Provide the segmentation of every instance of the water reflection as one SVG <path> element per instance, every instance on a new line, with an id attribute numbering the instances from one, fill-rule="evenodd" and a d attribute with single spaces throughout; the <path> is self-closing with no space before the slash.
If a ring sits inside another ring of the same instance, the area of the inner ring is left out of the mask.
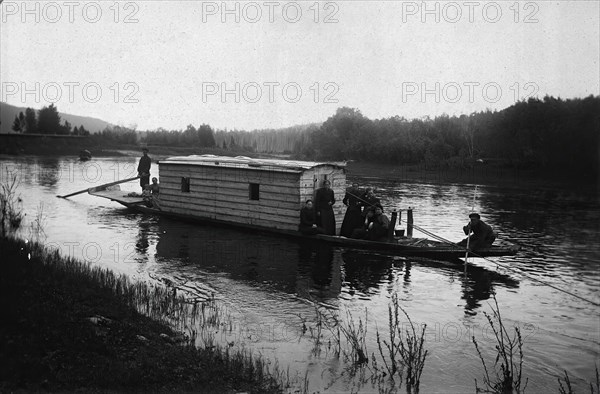
<path id="1" fill-rule="evenodd" d="M 462 293 L 461 298 L 466 302 L 464 308 L 466 314 L 474 314 L 477 308 L 481 306 L 481 302 L 489 299 L 494 290 L 494 286 L 500 285 L 506 288 L 518 288 L 519 281 L 510 276 L 477 265 L 469 264 L 464 277 L 464 266 L 462 260 L 450 261 L 442 261 L 419 258 L 394 257 L 358 251 L 347 251 L 342 254 L 345 263 L 346 281 L 352 295 L 356 291 L 366 294 L 377 294 L 382 283 L 393 283 L 395 277 L 402 276 L 402 288 L 411 285 L 411 271 L 415 266 L 434 268 L 437 272 L 445 274 L 451 280 L 460 280 Z M 391 287 L 390 292 L 395 291 Z"/>
<path id="2" fill-rule="evenodd" d="M 175 260 L 182 264 L 194 267 L 200 270 L 212 272 L 223 272 L 229 274 L 231 278 L 250 282 L 256 285 L 273 287 L 286 292 L 294 292 L 296 287 L 296 273 L 298 269 L 298 246 L 285 240 L 208 225 L 200 226 L 175 221 L 168 218 L 160 218 L 158 223 L 156 251 L 157 261 L 164 261 L 166 265 Z M 164 267 L 167 272 L 169 267 Z"/>
<path id="3" fill-rule="evenodd" d="M 349 293 L 352 295 L 358 292 L 362 295 L 367 295 L 377 293 L 382 283 L 391 283 L 393 280 L 393 271 L 394 261 L 393 257 L 371 253 L 353 250 L 345 250 L 342 255 L 344 261 L 345 281 Z"/>
<path id="4" fill-rule="evenodd" d="M 136 252 L 143 257 L 148 257 L 148 250 L 150 245 L 149 240 L 149 236 L 150 232 L 151 224 L 148 220 L 143 220 L 146 218 L 143 216 L 141 216 L 138 222 L 138 234 L 135 247 Z"/>
<path id="5" fill-rule="evenodd" d="M 481 302 L 489 299 L 494 291 L 494 285 L 500 284 L 507 288 L 518 288 L 519 282 L 511 277 L 497 272 L 488 270 L 479 266 L 471 265 L 467 267 L 467 276 L 463 277 L 462 286 L 462 297 L 465 301 L 465 314 L 474 314 L 477 309 L 482 306 Z"/>
<path id="6" fill-rule="evenodd" d="M 59 180 L 61 176 L 61 166 L 59 162 L 58 158 L 45 158 L 41 166 L 42 171 L 39 172 L 37 180 L 40 186 L 51 187 L 56 185 Z"/>
<path id="7" fill-rule="evenodd" d="M 343 264 L 340 254 L 329 245 L 309 242 L 298 242 L 298 264 L 296 293 L 301 297 L 326 301 L 336 298 L 341 291 L 343 279 L 341 273 L 341 267 Z"/>
<path id="8" fill-rule="evenodd" d="M 342 294 L 367 300 L 375 296 L 386 286 L 389 292 L 395 291 L 395 283 L 400 282 L 403 288 L 411 285 L 411 271 L 414 267 L 432 269 L 452 280 L 462 280 L 461 298 L 465 300 L 465 311 L 472 313 L 481 306 L 481 301 L 487 300 L 496 284 L 509 288 L 518 287 L 518 281 L 508 276 L 479 266 L 469 265 L 466 278 L 462 276 L 463 265 L 452 262 L 443 262 L 434 260 L 409 258 L 356 250 L 335 248 L 320 242 L 290 240 L 267 234 L 249 233 L 234 229 L 204 225 L 193 225 L 166 218 L 158 218 L 155 228 L 152 222 L 142 219 L 137 222 L 139 227 L 135 250 L 146 256 L 150 247 L 149 234 L 156 234 L 156 260 L 163 275 L 181 275 L 182 265 L 192 270 L 227 274 L 230 278 L 247 282 L 252 286 L 297 295 L 302 298 L 327 302 L 337 298 Z"/>

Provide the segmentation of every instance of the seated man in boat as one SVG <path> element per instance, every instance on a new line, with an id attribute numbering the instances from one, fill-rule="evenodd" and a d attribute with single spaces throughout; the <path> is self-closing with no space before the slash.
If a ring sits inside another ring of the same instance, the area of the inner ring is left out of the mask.
<path id="1" fill-rule="evenodd" d="M 378 241 L 382 242 L 387 240 L 387 237 L 389 225 L 389 220 L 385 214 L 384 216 L 382 206 L 378 204 L 371 210 L 366 213 L 365 224 L 363 228 L 357 229 L 352 233 L 352 238 L 361 239 L 366 239 L 372 241 Z"/>
<path id="2" fill-rule="evenodd" d="M 376 205 L 373 210 L 373 214 L 367 229 L 367 239 L 374 241 L 383 241 L 387 240 L 387 237 L 389 225 L 389 218 L 383 213 L 383 209 L 381 205 Z"/>
<path id="3" fill-rule="evenodd" d="M 364 207 L 362 214 L 363 218 L 367 218 L 366 217 L 369 212 L 374 212 L 374 210 L 377 205 L 381 206 L 380 200 L 376 197 L 372 188 L 367 188 L 365 193 L 362 199 L 362 204 Z"/>
<path id="4" fill-rule="evenodd" d="M 300 212 L 300 218 L 299 231 L 305 235 L 309 235 L 324 234 L 325 230 L 322 228 L 317 226 L 316 221 L 316 214 L 314 209 L 312 200 L 308 199 L 303 207 Z"/>
<path id="5" fill-rule="evenodd" d="M 480 215 L 476 213 L 472 213 L 469 215 L 470 221 L 467 225 L 463 227 L 464 234 L 469 236 L 457 244 L 466 247 L 468 241 L 468 246 L 469 250 L 474 250 L 483 249 L 491 247 L 496 238 L 496 235 L 491 227 L 480 219 Z"/>
<path id="6" fill-rule="evenodd" d="M 145 206 L 147 207 L 151 207 L 153 206 L 152 202 L 153 198 L 152 195 L 151 186 L 148 184 L 146 184 L 143 190 L 142 195 L 143 201 Z"/>

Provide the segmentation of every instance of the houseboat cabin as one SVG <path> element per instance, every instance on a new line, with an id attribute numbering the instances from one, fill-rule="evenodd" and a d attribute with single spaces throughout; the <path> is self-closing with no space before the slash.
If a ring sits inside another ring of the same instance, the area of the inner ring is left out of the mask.
<path id="1" fill-rule="evenodd" d="M 333 207 L 336 219 L 337 234 L 339 233 L 345 210 L 341 201 L 344 195 L 346 186 L 345 163 L 328 163 L 265 159 L 256 159 L 245 157 L 229 157 L 209 155 L 194 155 L 168 158 L 159 162 L 161 211 L 167 213 L 199 219 L 204 219 L 285 231 L 297 231 L 299 223 L 299 211 L 307 199 L 313 199 L 317 189 L 321 187 L 324 180 L 329 180 L 336 197 L 336 203 Z"/>

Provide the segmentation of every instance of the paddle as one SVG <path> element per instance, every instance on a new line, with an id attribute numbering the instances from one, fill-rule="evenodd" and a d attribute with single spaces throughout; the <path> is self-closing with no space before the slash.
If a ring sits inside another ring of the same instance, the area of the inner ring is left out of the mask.
<path id="1" fill-rule="evenodd" d="M 87 192 L 91 192 L 101 190 L 107 188 L 107 187 L 119 184 L 129 182 L 134 180 L 139 179 L 139 176 L 131 178 L 130 178 L 118 181 L 116 181 L 105 184 L 90 188 L 85 189 L 66 195 L 63 196 L 57 195 L 58 198 L 66 198 Z"/>
<path id="2" fill-rule="evenodd" d="M 469 246 L 471 234 L 471 231 L 470 222 L 467 236 L 466 251 L 465 256 L 464 273 L 466 276 L 469 251 Z M 471 212 L 472 213 L 474 212 L 474 208 L 477 191 L 477 185 L 475 185 L 472 207 Z"/>

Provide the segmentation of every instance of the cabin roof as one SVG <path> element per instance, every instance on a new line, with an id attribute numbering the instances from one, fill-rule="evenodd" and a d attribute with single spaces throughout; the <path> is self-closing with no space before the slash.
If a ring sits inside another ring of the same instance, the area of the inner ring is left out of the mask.
<path id="1" fill-rule="evenodd" d="M 332 166 L 338 168 L 345 168 L 346 162 L 316 162 L 272 159 L 258 159 L 241 156 L 234 157 L 210 155 L 191 155 L 189 156 L 182 156 L 170 157 L 159 162 L 159 164 L 169 164 L 192 165 L 214 167 L 221 167 L 241 169 L 264 170 L 286 172 L 295 172 L 300 173 L 313 168 L 323 166 Z"/>

